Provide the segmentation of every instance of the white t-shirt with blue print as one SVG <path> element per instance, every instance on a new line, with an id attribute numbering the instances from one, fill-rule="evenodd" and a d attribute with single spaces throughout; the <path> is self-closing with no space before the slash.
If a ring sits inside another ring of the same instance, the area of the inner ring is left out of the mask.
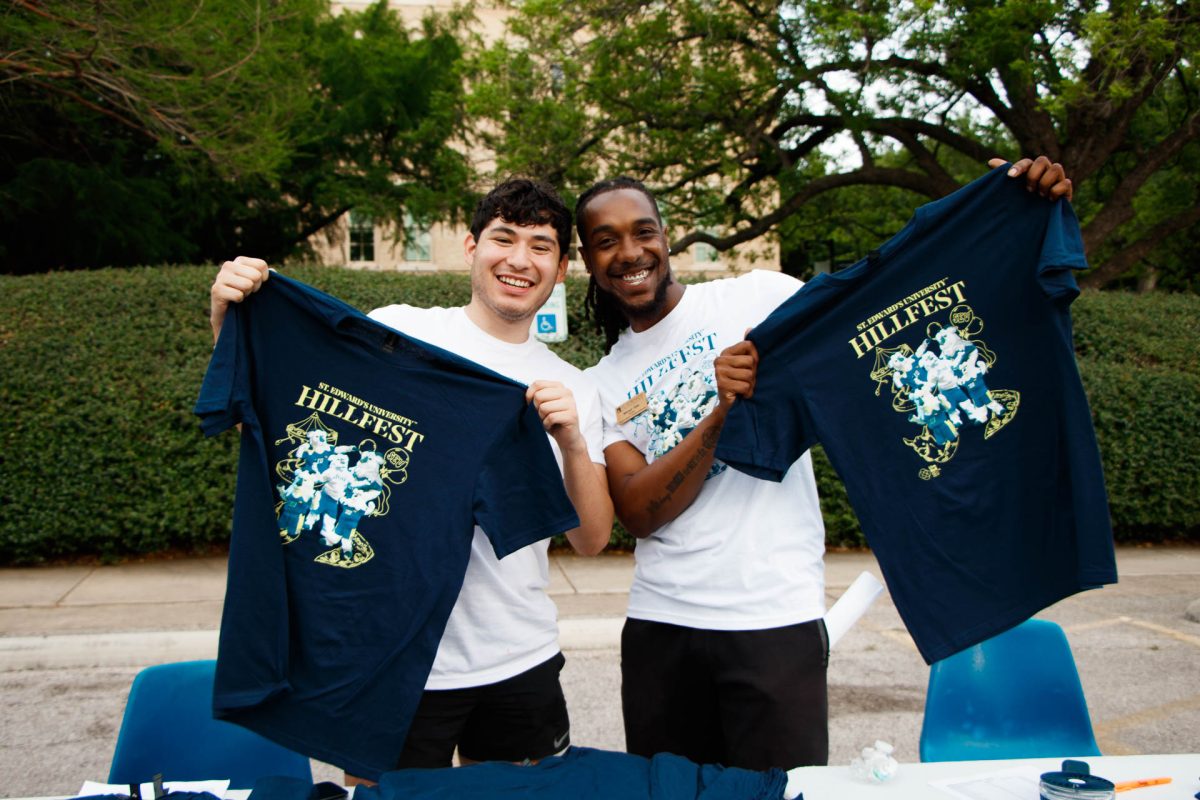
<path id="1" fill-rule="evenodd" d="M 632 618 L 712 630 L 755 630 L 801 623 L 824 616 L 824 533 L 810 457 L 806 454 L 789 471 L 782 484 L 756 479 L 715 462 L 698 497 L 680 516 L 637 543 L 635 575 L 627 614 Z M 754 270 L 741 277 L 688 286 L 676 308 L 646 332 L 624 331 L 608 355 L 588 371 L 600 392 L 605 447 L 624 440 L 634 446 L 650 463 L 680 442 L 717 404 L 714 362 L 722 350 L 743 339 L 745 330 L 759 323 L 802 285 L 799 281 L 777 272 Z M 647 411 L 619 425 L 616 408 L 643 392 L 646 396 Z"/>

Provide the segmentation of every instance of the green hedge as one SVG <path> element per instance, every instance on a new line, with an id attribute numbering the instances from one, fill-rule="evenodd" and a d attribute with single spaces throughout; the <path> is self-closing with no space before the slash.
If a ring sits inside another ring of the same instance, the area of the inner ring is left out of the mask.
<path id="1" fill-rule="evenodd" d="M 1076 302 L 1074 316 L 1080 370 L 1089 399 L 1103 459 L 1111 509 L 1119 541 L 1175 539 L 1200 540 L 1200 297 L 1193 295 L 1088 294 Z"/>
<path id="2" fill-rule="evenodd" d="M 236 435 L 203 438 L 191 410 L 211 350 L 206 298 L 215 266 L 107 270 L 0 278 L 0 400 L 6 413 L 0 433 L 0 564 L 26 564 L 88 555 L 110 558 L 165 551 L 204 552 L 227 542 L 236 458 Z M 1196 296 L 1089 294 L 1076 301 L 1075 314 L 1081 371 L 1090 396 L 1105 463 L 1113 515 L 1120 540 L 1200 539 L 1200 302 Z M 458 305 L 469 299 L 468 276 L 368 273 L 310 266 L 291 268 L 288 273 L 365 309 L 400 301 L 421 305 Z M 820 452 L 815 459 L 831 546 L 862 544 L 862 537 L 843 490 Z M 584 284 L 573 278 L 568 287 L 571 340 L 557 348 L 565 358 L 583 367 L 600 356 L 600 343 L 584 325 L 581 308 Z M 632 540 L 618 528 L 613 540 L 627 546 Z"/>

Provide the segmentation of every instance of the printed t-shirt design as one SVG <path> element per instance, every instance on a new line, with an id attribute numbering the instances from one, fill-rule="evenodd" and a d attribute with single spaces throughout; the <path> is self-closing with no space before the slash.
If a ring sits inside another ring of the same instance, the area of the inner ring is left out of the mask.
<path id="1" fill-rule="evenodd" d="M 932 662 L 999 633 L 1071 593 L 1116 581 L 1111 531 L 1098 448 L 1073 353 L 1068 303 L 1079 293 L 1070 270 L 1086 267 L 1078 226 L 1070 206 L 1028 194 L 999 169 L 946 198 L 920 208 L 906 228 L 867 259 L 843 271 L 817 277 L 750 333 L 760 356 L 754 397 L 733 404 L 716 453 L 735 469 L 776 481 L 805 449 L 820 441 L 843 482 L 899 611 L 924 658 Z"/>
<path id="2" fill-rule="evenodd" d="M 365 518 L 384 517 L 391 509 L 390 498 L 394 487 L 404 484 L 413 449 L 424 435 L 405 426 L 411 421 L 395 413 L 374 407 L 374 414 L 364 409 L 371 405 L 324 383 L 321 387 L 340 396 L 304 386 L 299 402 L 314 410 L 310 415 L 286 425 L 284 437 L 275 441 L 275 447 L 294 445 L 275 465 L 274 472 L 282 482 L 275 486 L 279 499 L 276 508 L 280 534 L 286 546 L 309 530 L 331 548 L 316 557 L 317 562 L 344 568 L 358 567 L 374 557 L 374 549 L 358 529 Z M 322 418 L 322 412 L 332 419 L 373 423 L 375 419 L 386 420 L 387 438 L 364 437 L 357 444 L 339 445 L 339 432 Z M 398 443 L 387 447 L 395 439 Z"/>
<path id="3" fill-rule="evenodd" d="M 385 327 L 335 299 L 274 273 L 261 290 L 229 310 L 196 406 L 206 434 L 242 423 L 238 481 L 214 698 L 214 713 L 300 752 L 370 779 L 394 766 L 465 572 L 476 524 L 485 530 L 498 557 L 578 525 L 537 412 L 524 401 L 525 387 L 452 354 Z"/>
<path id="4" fill-rule="evenodd" d="M 902 440 L 925 464 L 919 474 L 922 479 L 936 478 L 955 455 L 961 441 L 960 430 L 966 426 L 983 426 L 983 440 L 989 439 L 1016 418 L 1020 403 L 1020 392 L 1014 389 L 989 389 L 986 377 L 999 358 L 979 336 L 985 324 L 965 301 L 963 281 L 958 281 L 946 287 L 931 291 L 926 302 L 933 304 L 959 301 L 948 313 L 949 324 L 930 322 L 926 329 L 927 336 L 915 349 L 905 342 L 895 347 L 874 347 L 874 365 L 868 377 L 876 383 L 876 395 L 886 388 L 892 398 L 892 407 L 920 431 Z M 925 297 L 914 300 L 895 313 L 906 319 L 915 315 L 915 304 L 923 302 Z M 899 316 L 889 316 L 890 321 L 899 320 Z"/>
<path id="5" fill-rule="evenodd" d="M 664 455 L 682 441 L 718 404 L 714 365 L 718 353 L 715 348 L 716 332 L 702 329 L 691 334 L 679 350 L 648 368 L 631 393 L 631 399 L 643 394 L 647 409 L 631 419 L 630 423 L 635 440 L 646 442 L 646 452 L 650 462 Z M 706 480 L 724 471 L 727 467 L 716 459 L 706 475 Z M 656 386 L 653 381 L 669 374 L 666 385 Z M 674 374 L 670 374 L 677 364 L 681 365 Z"/>

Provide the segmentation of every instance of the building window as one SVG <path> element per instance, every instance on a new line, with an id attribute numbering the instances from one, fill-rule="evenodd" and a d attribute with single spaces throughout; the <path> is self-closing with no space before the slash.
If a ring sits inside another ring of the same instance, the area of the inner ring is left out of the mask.
<path id="1" fill-rule="evenodd" d="M 430 229 L 426 226 L 418 225 L 410 213 L 404 212 L 404 260 L 411 261 L 427 262 L 432 260 L 432 239 Z"/>
<path id="2" fill-rule="evenodd" d="M 349 218 L 349 261 L 354 262 L 371 262 L 375 261 L 374 220 L 369 216 L 351 211 Z"/>
<path id="3" fill-rule="evenodd" d="M 720 253 L 713 247 L 707 243 L 699 242 L 694 245 L 693 252 L 694 263 L 716 263 L 720 261 Z M 705 233 L 715 234 L 715 231 L 705 229 Z"/>

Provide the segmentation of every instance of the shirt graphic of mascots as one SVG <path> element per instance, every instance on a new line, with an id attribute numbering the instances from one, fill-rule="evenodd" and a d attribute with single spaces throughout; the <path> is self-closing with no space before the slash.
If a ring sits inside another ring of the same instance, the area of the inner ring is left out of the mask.
<path id="1" fill-rule="evenodd" d="M 997 361 L 997 356 L 982 342 L 970 338 L 983 330 L 983 323 L 965 303 L 950 310 L 949 320 L 959 323 L 944 326 L 939 322 L 929 323 L 926 337 L 915 350 L 907 343 L 895 348 L 876 348 L 875 367 L 869 375 L 877 384 L 876 395 L 885 384 L 891 388 L 893 408 L 921 430 L 917 435 L 902 440 L 928 465 L 919 472 L 921 479 L 932 479 L 943 473 L 940 466 L 953 458 L 961 441 L 960 432 L 964 426 L 984 426 L 983 439 L 989 439 L 1015 418 L 1020 404 L 1020 393 L 1014 390 L 989 390 L 984 376 Z"/>
<path id="2" fill-rule="evenodd" d="M 711 352 L 705 354 L 695 368 L 681 372 L 674 384 L 655 390 L 647 396 L 647 410 L 633 420 L 634 429 L 649 440 L 648 453 L 655 459 L 662 457 L 683 440 L 712 410 L 718 403 L 713 365 L 717 353 Z M 706 480 L 724 471 L 727 465 L 715 460 L 707 475 Z"/>
<path id="3" fill-rule="evenodd" d="M 391 488 L 406 481 L 410 455 L 403 448 L 394 447 L 379 455 L 375 439 L 365 439 L 357 446 L 336 446 L 338 431 L 328 427 L 315 412 L 306 419 L 286 426 L 287 436 L 275 442 L 276 447 L 291 442 L 297 446 L 275 465 L 275 472 L 284 482 L 275 486 L 281 500 L 276 507 L 282 544 L 290 544 L 307 531 L 313 531 L 331 549 L 317 556 L 317 562 L 344 568 L 352 568 L 364 564 L 374 556 L 374 550 L 359 530 L 359 524 L 365 518 L 387 515 Z"/>

